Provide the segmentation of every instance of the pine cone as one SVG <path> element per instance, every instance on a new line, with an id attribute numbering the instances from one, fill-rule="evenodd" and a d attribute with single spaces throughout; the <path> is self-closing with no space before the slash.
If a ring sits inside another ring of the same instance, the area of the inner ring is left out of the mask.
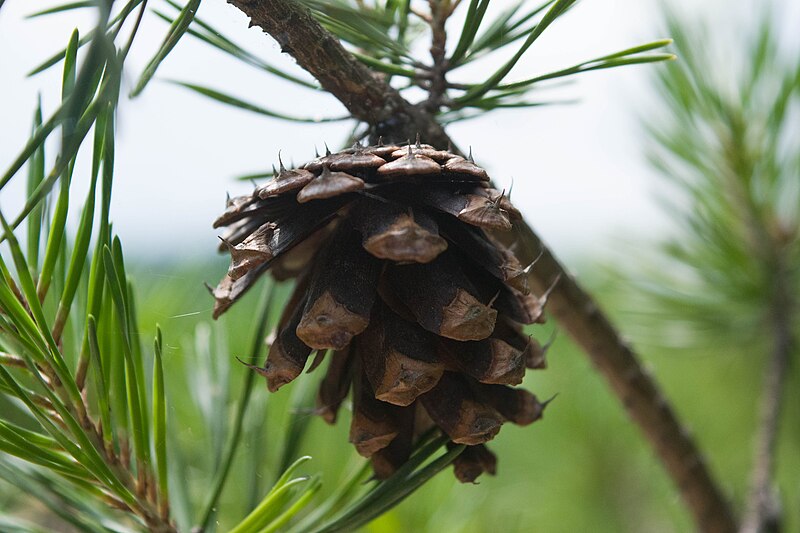
<path id="1" fill-rule="evenodd" d="M 329 153 L 293 170 L 280 166 L 273 179 L 249 196 L 233 198 L 213 226 L 228 228 L 221 240 L 233 258 L 228 273 L 212 293 L 216 299 L 214 318 L 224 312 L 268 269 L 276 279 L 297 278 L 296 288 L 281 318 L 264 367 L 255 369 L 265 376 L 270 392 L 295 379 L 303 370 L 312 352 L 318 352 L 312 368 L 329 352 L 330 361 L 318 392 L 318 413 L 331 424 L 352 386 L 353 412 L 350 439 L 360 454 L 370 457 L 377 477 L 386 478 L 408 459 L 417 436 L 435 424 L 455 443 L 469 445 L 453 465 L 458 480 L 471 482 L 483 472 L 495 473 L 496 457 L 482 444 L 494 438 L 506 420 L 523 426 L 540 418 L 544 407 L 530 392 L 512 387 L 522 382 L 526 368 L 544 368 L 542 347 L 522 332 L 522 325 L 542 321 L 542 301 L 527 292 L 526 273 L 513 254 L 491 234 L 509 231 L 520 214 L 503 194 L 491 188 L 486 171 L 469 159 L 418 142 L 414 145 L 356 147 L 334 154 Z"/>

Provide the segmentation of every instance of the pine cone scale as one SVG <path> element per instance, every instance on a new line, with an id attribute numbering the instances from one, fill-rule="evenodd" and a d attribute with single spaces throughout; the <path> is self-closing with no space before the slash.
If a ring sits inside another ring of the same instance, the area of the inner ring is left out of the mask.
<path id="1" fill-rule="evenodd" d="M 262 200 L 296 190 L 302 188 L 315 178 L 313 173 L 303 169 L 299 169 L 288 171 L 281 165 L 281 170 L 270 182 L 263 186 L 256 189 L 255 194 Z"/>
<path id="2" fill-rule="evenodd" d="M 346 397 L 350 389 L 352 377 L 352 366 L 353 358 L 350 354 L 350 347 L 344 350 L 333 352 L 329 365 L 318 389 L 316 404 L 316 411 L 328 424 L 333 424 L 336 420 L 339 407 Z"/>
<path id="3" fill-rule="evenodd" d="M 495 455 L 484 445 L 480 444 L 481 445 L 469 446 L 454 460 L 454 472 L 456 477 L 463 483 L 473 483 L 481 473 L 486 472 L 492 475 L 496 474 L 496 466 L 497 460 Z"/>
<path id="4" fill-rule="evenodd" d="M 296 327 L 299 322 L 299 317 L 297 313 L 272 344 L 269 351 L 263 374 L 267 379 L 269 391 L 274 392 L 284 385 L 292 381 L 301 374 L 312 349 L 305 344 L 296 334 Z"/>
<path id="5" fill-rule="evenodd" d="M 400 429 L 397 420 L 397 414 L 400 408 L 376 399 L 373 392 L 368 384 L 368 380 L 362 378 L 356 382 L 358 386 L 354 389 L 353 416 L 351 422 L 350 441 L 355 447 L 359 454 L 365 457 L 370 457 L 376 452 L 388 446 L 399 433 Z"/>
<path id="6" fill-rule="evenodd" d="M 299 203 L 304 203 L 313 200 L 332 198 L 343 194 L 357 191 L 365 188 L 365 184 L 362 179 L 340 171 L 330 171 L 326 165 L 321 174 L 315 178 L 301 189 L 296 198 Z"/>
<path id="7" fill-rule="evenodd" d="M 369 328 L 359 339 L 359 348 L 365 373 L 371 384 L 377 399 L 399 406 L 408 406 L 420 395 L 428 391 L 436 385 L 444 372 L 444 364 L 436 358 L 435 337 L 397 316 L 385 308 L 377 312 Z"/>
<path id="8" fill-rule="evenodd" d="M 422 211 L 411 208 L 404 209 L 392 203 L 384 203 L 368 200 L 361 200 L 352 213 L 356 229 L 362 234 L 364 248 L 375 257 L 401 263 L 413 262 L 420 263 L 429 263 L 448 248 L 447 241 L 439 235 L 438 226 L 435 220 Z"/>
<path id="9" fill-rule="evenodd" d="M 475 445 L 484 443 L 492 439 L 498 433 L 503 422 L 503 418 L 494 408 L 477 400 L 471 392 L 464 381 L 451 372 L 444 374 L 435 388 L 420 398 L 428 413 L 437 425 L 457 444 Z"/>

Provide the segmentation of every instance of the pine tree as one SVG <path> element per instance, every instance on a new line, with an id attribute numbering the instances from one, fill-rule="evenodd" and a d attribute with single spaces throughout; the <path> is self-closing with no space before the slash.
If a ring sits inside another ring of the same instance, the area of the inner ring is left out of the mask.
<path id="1" fill-rule="evenodd" d="M 658 267 L 629 273 L 625 283 L 637 288 L 638 316 L 658 319 L 642 321 L 652 342 L 662 345 L 677 344 L 669 338 L 680 330 L 681 347 L 717 348 L 751 357 L 760 355 L 764 370 L 749 491 L 740 531 L 751 533 L 781 530 L 786 527 L 781 495 L 776 480 L 780 419 L 790 396 L 791 371 L 797 354 L 797 295 L 800 288 L 800 190 L 797 186 L 800 175 L 798 136 L 792 120 L 800 107 L 800 55 L 781 46 L 781 31 L 772 7 L 765 7 L 757 24 L 718 39 L 730 47 L 739 46 L 736 60 L 722 68 L 714 59 L 715 48 L 701 46 L 700 36 L 708 33 L 708 26 L 667 12 L 667 26 L 682 60 L 657 73 L 654 85 L 665 101 L 664 111 L 651 114 L 645 124 L 652 138 L 649 154 L 653 165 L 687 205 L 670 211 L 681 231 L 675 238 L 659 243 L 659 253 L 651 259 Z"/>
<path id="2" fill-rule="evenodd" d="M 733 517 L 696 447 L 637 358 L 588 294 L 579 287 L 478 165 L 451 143 L 443 126 L 497 109 L 534 107 L 529 92 L 540 83 L 588 71 L 673 58 L 658 51 L 669 41 L 656 41 L 521 81 L 507 82 L 505 78 L 547 28 L 576 4 L 574 0 L 550 0 L 536 7 L 520 1 L 488 21 L 489 0 L 435 1 L 419 5 L 404 1 L 231 0 L 346 107 L 358 124 L 349 142 L 369 141 L 297 168 L 281 168 L 251 196 L 234 199 L 218 224 L 231 226 L 223 244 L 234 259 L 226 279 L 214 290 L 219 314 L 268 267 L 276 279 L 299 277 L 294 295 L 285 306 L 264 372 L 272 389 L 298 375 L 312 351 L 334 350 L 320 391 L 322 414 L 331 420 L 352 381 L 355 407 L 352 440 L 384 480 L 359 492 L 362 470 L 333 498 L 298 519 L 321 485 L 319 477 L 293 476 L 306 459 L 291 463 L 266 496 L 233 531 L 272 531 L 290 524 L 303 531 L 350 531 L 386 511 L 452 462 L 459 479 L 470 480 L 494 469 L 494 457 L 482 446 L 506 420 L 524 424 L 539 417 L 543 406 L 532 394 L 512 388 L 527 366 L 542 366 L 541 351 L 520 332 L 520 324 L 539 321 L 543 301 L 560 326 L 587 352 L 652 443 L 703 531 L 732 531 Z M 171 496 L 179 493 L 167 462 L 166 378 L 162 366 L 160 332 L 153 343 L 152 380 L 144 379 L 145 358 L 138 342 L 135 300 L 120 244 L 108 220 L 114 164 L 114 128 L 124 63 L 148 6 L 143 0 L 64 3 L 37 15 L 95 6 L 100 20 L 91 35 L 73 38 L 64 50 L 35 70 L 64 66 L 64 103 L 46 119 L 40 109 L 29 141 L 0 179 L 2 188 L 28 163 L 29 200 L 13 220 L 0 217 L 15 268 L 2 267 L 0 314 L 2 391 L 37 425 L 34 432 L 5 419 L 0 424 L 3 452 L 43 468 L 32 470 L 4 461 L 0 474 L 24 484 L 45 502 L 54 493 L 70 510 L 52 507 L 84 531 L 127 527 L 122 510 L 139 526 L 158 531 L 210 527 L 243 433 L 254 373 L 249 371 L 205 500 L 198 504 L 183 493 L 177 506 Z M 139 77 L 131 96 L 140 95 L 182 36 L 192 35 L 252 66 L 301 85 L 309 83 L 267 64 L 196 16 L 200 0 L 189 0 L 174 17 L 155 11 L 171 23 L 161 47 Z M 93 178 L 74 243 L 64 240 L 73 162 L 82 146 L 93 150 Z M 484 80 L 453 84 L 449 72 L 508 46 L 516 52 Z M 254 359 L 272 326 L 273 285 L 268 284 L 254 327 L 251 353 Z M 293 118 L 192 82 L 185 87 L 227 104 L 288 119 Z M 45 173 L 44 141 L 59 132 L 63 141 L 52 168 Z M 423 38 L 430 43 L 430 58 L 415 57 L 411 51 Z M 453 44 L 447 41 L 458 8 L 465 13 Z M 411 103 L 402 91 L 421 88 L 425 98 Z M 24 223 L 29 230 L 25 248 L 15 232 Z M 99 232 L 93 228 L 96 195 L 100 200 Z M 419 433 L 428 418 L 441 430 Z M 75 321 L 76 339 L 64 333 L 68 321 Z M 55 203 L 52 213 L 41 208 L 48 198 Z M 87 50 L 79 67 L 76 51 Z"/>

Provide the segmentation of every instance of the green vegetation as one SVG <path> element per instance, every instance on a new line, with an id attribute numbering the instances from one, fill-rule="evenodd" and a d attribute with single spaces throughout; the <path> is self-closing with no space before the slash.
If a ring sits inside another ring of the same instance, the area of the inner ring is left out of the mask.
<path id="1" fill-rule="evenodd" d="M 549 353 L 547 372 L 530 374 L 524 385 L 546 397 L 558 394 L 541 422 L 527 428 L 507 427 L 492 445 L 500 457 L 498 476 L 481 478 L 479 486 L 458 484 L 450 475 L 439 475 L 396 508 L 369 525 L 366 531 L 399 532 L 411 529 L 477 532 L 489 530 L 522 531 L 533 524 L 540 531 L 687 530 L 691 524 L 660 464 L 586 359 L 561 334 Z M 247 357 L 256 308 L 261 294 L 251 294 L 216 324 L 209 319 L 211 299 L 198 280 L 209 279 L 226 268 L 222 259 L 199 271 L 161 264 L 133 267 L 131 275 L 141 290 L 138 306 L 141 338 L 153 339 L 157 322 L 165 333 L 164 364 L 167 382 L 171 443 L 170 468 L 184 473 L 172 479 L 173 509 L 180 523 L 188 519 L 180 498 L 202 501 L 213 479 L 210 474 L 223 446 L 226 429 L 207 424 L 210 409 L 232 414 L 248 371 L 232 357 Z M 683 417 L 688 420 L 722 482 L 740 505 L 746 494 L 752 438 L 763 363 L 749 354 L 721 350 L 648 349 L 648 363 Z M 365 463 L 347 442 L 348 420 L 346 416 L 333 428 L 303 409 L 306 393 L 314 389 L 314 373 L 271 395 L 259 378 L 255 384 L 241 447 L 232 465 L 229 482 L 218 505 L 226 512 L 220 523 L 222 531 L 244 516 L 261 499 L 286 462 L 285 438 L 297 421 L 309 422 L 289 461 L 306 454 L 313 457 L 300 471 L 325 473 L 315 503 L 334 495 L 360 470 Z M 792 474 L 800 467 L 800 432 L 796 424 L 786 423 L 777 458 L 781 466 L 778 480 L 785 502 L 800 502 L 800 491 Z M 29 516 L 29 503 L 7 484 L 2 491 L 2 507 Z M 783 417 L 788 422 L 800 416 L 797 405 L 789 405 Z M 787 532 L 799 528 L 798 517 L 787 512 Z M 597 290 L 600 301 L 613 302 L 613 293 Z"/>
<path id="2" fill-rule="evenodd" d="M 123 67 L 148 4 L 145 0 L 71 2 L 34 15 L 90 8 L 100 16 L 91 34 L 74 33 L 64 49 L 32 71 L 60 68 L 63 100 L 55 110 L 35 109 L 30 139 L 0 177 L 0 190 L 12 180 L 27 180 L 27 201 L 17 212 L 0 214 L 0 522 L 1 531 L 188 531 L 197 526 L 207 531 L 397 531 L 686 531 L 693 523 L 659 461 L 594 368 L 564 335 L 556 336 L 545 373 L 528 373 L 524 386 L 553 401 L 542 422 L 527 428 L 509 427 L 492 443 L 499 458 L 497 477 L 482 476 L 479 486 L 458 484 L 451 476 L 437 475 L 461 450 L 446 450 L 439 435 L 424 437 L 411 460 L 386 481 L 373 481 L 364 461 L 347 442 L 348 415 L 331 428 L 312 412 L 318 371 L 272 394 L 246 363 L 259 364 L 291 285 L 264 281 L 217 322 L 210 320 L 213 301 L 201 282 L 218 278 L 226 266 L 212 257 L 201 267 L 126 256 L 111 223 L 116 121 Z M 582 280 L 628 329 L 636 343 L 648 346 L 646 362 L 682 419 L 686 419 L 725 492 L 740 510 L 750 506 L 753 436 L 780 430 L 766 485 L 780 487 L 785 531 L 799 531 L 800 425 L 800 403 L 785 401 L 798 386 L 796 353 L 800 199 L 800 160 L 795 123 L 800 102 L 800 60 L 781 54 L 767 17 L 746 52 L 736 83 L 707 76 L 715 64 L 703 58 L 687 24 L 672 19 L 668 27 L 683 61 L 659 71 L 657 85 L 667 103 L 665 116 L 651 122 L 654 162 L 675 183 L 689 208 L 680 212 L 681 234 L 661 248 L 653 271 L 631 264 L 625 278 Z M 515 52 L 484 81 L 436 86 L 436 71 L 445 65 L 441 55 L 423 68 L 411 52 L 427 28 L 405 2 L 302 1 L 316 19 L 353 48 L 360 63 L 385 74 L 397 88 L 427 90 L 426 109 L 444 124 L 502 108 L 541 105 L 527 98 L 535 84 L 588 71 L 673 58 L 658 51 L 669 41 L 657 41 L 511 84 L 503 80 L 544 30 L 574 5 L 574 0 L 551 1 L 533 7 L 519 1 L 493 20 L 484 20 L 489 0 L 464 1 L 465 17 L 448 60 L 453 69 L 510 46 Z M 275 68 L 196 17 L 199 0 L 180 5 L 168 1 L 153 11 L 170 22 L 159 49 L 137 80 L 132 96 L 140 93 L 186 33 L 255 68 L 313 90 L 317 85 Z M 278 119 L 317 122 L 239 100 L 198 83 L 178 82 L 217 101 Z M 69 205 L 77 153 L 91 158 L 91 181 L 81 206 Z M 762 376 L 778 360 L 778 387 Z M 49 138 L 59 139 L 57 155 L 44 149 Z M 601 262 L 587 257 L 586 272 Z M 764 412 L 780 417 L 765 424 Z"/>

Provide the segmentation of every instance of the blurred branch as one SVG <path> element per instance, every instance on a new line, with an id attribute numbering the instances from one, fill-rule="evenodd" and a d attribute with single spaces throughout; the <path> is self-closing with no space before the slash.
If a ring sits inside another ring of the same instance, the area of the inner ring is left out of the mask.
<path id="1" fill-rule="evenodd" d="M 658 72 L 655 86 L 664 97 L 666 112 L 662 115 L 648 111 L 645 123 L 652 137 L 651 160 L 655 168 L 684 196 L 687 206 L 672 213 L 684 230 L 677 236 L 662 243 L 659 271 L 643 291 L 649 309 L 660 309 L 665 317 L 694 329 L 688 340 L 705 345 L 726 345 L 749 356 L 753 351 L 764 362 L 763 387 L 759 408 L 749 492 L 741 532 L 758 533 L 779 531 L 782 519 L 775 477 L 781 407 L 787 400 L 786 375 L 796 348 L 797 323 L 795 309 L 800 279 L 796 266 L 800 257 L 800 192 L 796 187 L 798 174 L 796 114 L 800 100 L 800 81 L 797 52 L 782 52 L 780 27 L 769 5 L 764 6 L 757 27 L 750 21 L 727 36 L 726 50 L 740 47 L 733 65 L 720 65 L 714 50 L 706 46 L 710 23 L 687 19 L 667 9 L 665 21 L 682 61 Z"/>
<path id="2" fill-rule="evenodd" d="M 772 355 L 764 377 L 761 404 L 759 410 L 759 428 L 756 439 L 749 494 L 745 513 L 740 533 L 763 533 L 780 531 L 782 522 L 780 502 L 775 492 L 774 482 L 775 460 L 780 415 L 783 402 L 790 357 L 794 349 L 794 341 L 792 332 L 793 314 L 792 288 L 787 281 L 785 262 L 779 262 L 775 280 L 775 286 L 771 316 L 774 343 Z"/>
<path id="3" fill-rule="evenodd" d="M 652 445 L 692 513 L 699 530 L 709 532 L 735 531 L 736 527 L 732 512 L 725 497 L 704 461 L 702 454 L 652 377 L 642 366 L 637 356 L 589 294 L 585 292 L 546 247 L 527 224 L 520 228 L 525 249 L 517 252 L 523 264 L 534 260 L 538 254 L 542 254 L 530 275 L 530 280 L 535 291 L 541 294 L 560 277 L 547 302 L 547 309 L 578 345 L 582 348 L 605 378 L 632 418 L 638 425 Z"/>
<path id="4" fill-rule="evenodd" d="M 525 249 L 520 260 L 531 260 L 541 251 L 542 257 L 530 274 L 530 282 L 540 294 L 558 280 L 549 296 L 549 309 L 562 326 L 587 353 L 609 382 L 613 390 L 654 447 L 693 515 L 698 528 L 704 531 L 723 532 L 736 530 L 734 519 L 723 493 L 716 484 L 693 440 L 682 426 L 653 379 L 643 370 L 637 357 L 589 295 L 575 282 L 527 224 L 523 223 L 521 229 Z M 227 0 L 251 18 L 250 26 L 259 26 L 279 42 L 283 51 L 293 56 L 301 66 L 319 80 L 322 86 L 336 96 L 355 117 L 371 125 L 375 133 L 402 140 L 420 134 L 425 141 L 439 147 L 447 146 L 451 141 L 434 117 L 409 103 L 392 87 L 379 79 L 365 66 L 360 63 L 298 3 L 287 0 Z"/>

